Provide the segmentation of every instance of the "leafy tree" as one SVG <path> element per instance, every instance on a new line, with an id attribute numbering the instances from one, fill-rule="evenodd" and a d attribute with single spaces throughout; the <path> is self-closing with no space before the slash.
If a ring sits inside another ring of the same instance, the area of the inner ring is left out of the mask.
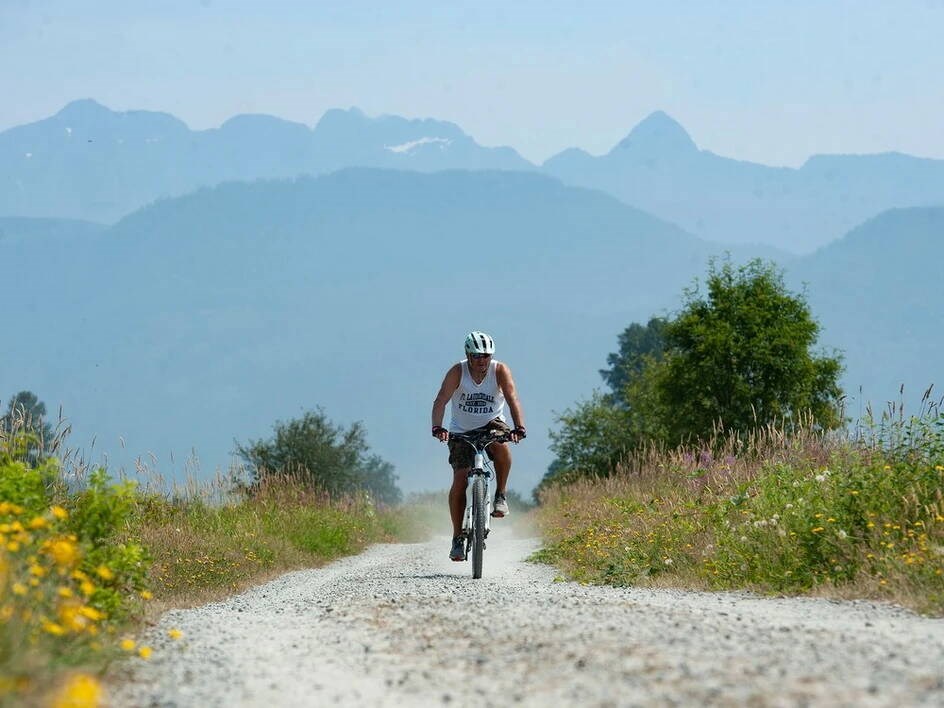
<path id="1" fill-rule="evenodd" d="M 376 455 L 370 455 L 363 461 L 361 473 L 362 487 L 367 490 L 373 498 L 387 504 L 395 504 L 402 502 L 402 493 L 396 483 L 397 477 L 394 472 L 394 465 Z"/>
<path id="2" fill-rule="evenodd" d="M 46 420 L 46 407 L 31 390 L 23 390 L 14 395 L 9 401 L 6 412 L 0 419 L 0 429 L 6 436 L 16 433 L 28 443 L 24 454 L 31 460 L 38 460 L 50 453 L 55 441 L 55 436 L 52 425 Z"/>
<path id="3" fill-rule="evenodd" d="M 551 449 L 556 457 L 551 471 L 556 477 L 564 473 L 592 476 L 605 476 L 610 473 L 623 454 L 637 442 L 629 429 L 629 419 L 626 410 L 612 403 L 608 397 L 595 392 L 589 400 L 577 404 L 574 409 L 569 409 L 557 417 L 562 427 L 557 431 L 551 431 Z"/>
<path id="4" fill-rule="evenodd" d="M 610 367 L 599 372 L 610 389 L 615 401 L 625 404 L 625 389 L 632 379 L 641 374 L 646 365 L 648 356 L 657 360 L 662 356 L 665 343 L 664 332 L 667 320 L 663 318 L 653 316 L 645 326 L 638 323 L 631 323 L 618 337 L 619 351 L 607 355 L 607 363 Z"/>
<path id="5" fill-rule="evenodd" d="M 375 455 L 369 454 L 365 430 L 359 421 L 346 429 L 332 423 L 321 410 L 307 412 L 300 418 L 275 424 L 271 439 L 251 441 L 247 445 L 236 444 L 236 453 L 247 463 L 255 484 L 270 476 L 294 475 L 313 488 L 323 490 L 335 496 L 366 489 L 382 503 L 398 503 L 401 498 L 392 465 Z"/>
<path id="6" fill-rule="evenodd" d="M 666 354 L 660 362 L 651 364 L 658 409 L 651 412 L 661 419 L 671 444 L 686 438 L 708 438 L 719 423 L 727 430 L 744 430 L 776 422 L 787 425 L 796 424 L 808 413 L 819 426 L 832 429 L 841 423 L 839 404 L 842 394 L 838 381 L 842 368 L 840 358 L 811 354 L 820 329 L 802 296 L 787 291 L 780 271 L 775 266 L 756 260 L 737 268 L 726 260 L 720 268 L 712 261 L 706 282 L 707 294 L 702 298 L 696 286 L 685 291 L 686 302 L 680 314 L 665 325 Z"/>
<path id="7" fill-rule="evenodd" d="M 777 267 L 755 260 L 737 269 L 727 260 L 719 267 L 710 263 L 704 298 L 696 287 L 686 290 L 684 307 L 674 319 L 651 318 L 646 326 L 633 322 L 619 336 L 619 351 L 606 357 L 610 368 L 599 371 L 612 393 L 599 394 L 558 416 L 559 430 L 551 432 L 551 447 L 556 457 L 534 495 L 547 485 L 579 476 L 606 476 L 625 454 L 649 442 L 675 445 L 686 439 L 708 439 L 719 424 L 728 430 L 745 430 L 770 424 L 795 425 L 807 414 L 823 429 L 841 425 L 839 376 L 842 370 L 840 356 L 818 356 L 810 353 L 820 331 L 803 297 L 787 291 Z"/>

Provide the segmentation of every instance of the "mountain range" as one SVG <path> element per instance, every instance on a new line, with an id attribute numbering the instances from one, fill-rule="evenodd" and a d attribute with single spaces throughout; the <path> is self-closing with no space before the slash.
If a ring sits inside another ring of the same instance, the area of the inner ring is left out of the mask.
<path id="1" fill-rule="evenodd" d="M 267 436 L 273 423 L 319 405 L 339 422 L 364 421 L 374 450 L 395 464 L 405 489 L 443 488 L 448 473 L 443 450 L 428 435 L 430 403 L 448 366 L 461 357 L 461 340 L 470 328 L 492 332 L 501 358 L 513 368 L 528 416 L 529 438 L 517 451 L 513 487 L 525 493 L 541 478 L 550 460 L 546 437 L 555 415 L 602 384 L 597 374 L 625 325 L 679 308 L 682 290 L 705 272 L 708 260 L 727 251 L 736 263 L 770 250 L 756 245 L 720 246 L 597 190 L 573 187 L 532 170 L 457 170 L 430 172 L 349 167 L 317 177 L 231 182 L 156 201 L 103 228 L 78 223 L 74 231 L 42 219 L 0 219 L 0 254 L 7 293 L 12 293 L 0 379 L 0 394 L 30 387 L 54 410 L 60 405 L 74 423 L 74 442 L 108 453 L 111 463 L 130 469 L 135 460 L 177 479 L 194 467 L 188 460 L 194 450 L 204 473 L 227 464 L 234 441 Z M 893 397 L 903 382 L 909 393 L 941 380 L 943 286 L 931 270 L 944 254 L 944 208 L 896 209 L 877 216 L 812 255 L 780 258 L 792 288 L 804 288 L 814 313 L 824 326 L 821 343 L 845 351 L 845 388 L 857 402 Z"/>
<path id="2" fill-rule="evenodd" d="M 409 120 L 395 116 L 368 117 L 356 109 L 327 111 L 313 128 L 266 115 L 240 115 L 211 130 L 193 131 L 172 115 L 144 111 L 114 112 L 89 99 L 70 103 L 53 117 L 0 132 L 0 215 L 82 219 L 110 224 L 148 203 L 226 182 L 326 174 L 345 167 L 370 167 L 427 171 L 450 169 L 492 169 L 543 172 L 571 185 L 602 190 L 635 207 L 671 222 L 704 239 L 725 244 L 759 244 L 797 254 L 811 253 L 885 209 L 944 205 L 944 162 L 894 153 L 874 155 L 814 155 L 799 169 L 768 166 L 726 158 L 699 148 L 682 126 L 660 110 L 648 116 L 606 155 L 594 156 L 574 147 L 536 166 L 511 149 L 482 147 L 453 123 L 434 120 Z"/>

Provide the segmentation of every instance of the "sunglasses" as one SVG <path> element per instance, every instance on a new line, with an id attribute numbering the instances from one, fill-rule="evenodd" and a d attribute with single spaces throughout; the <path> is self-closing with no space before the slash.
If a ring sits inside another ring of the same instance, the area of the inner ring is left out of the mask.
<path id="1" fill-rule="evenodd" d="M 469 355 L 471 358 L 477 360 L 487 358 L 493 355 L 489 354 L 481 353 L 474 353 Z"/>

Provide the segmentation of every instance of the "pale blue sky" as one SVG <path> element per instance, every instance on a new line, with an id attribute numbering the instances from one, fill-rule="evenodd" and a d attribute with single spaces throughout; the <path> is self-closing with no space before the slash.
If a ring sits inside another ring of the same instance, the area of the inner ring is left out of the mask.
<path id="1" fill-rule="evenodd" d="M 894 150 L 944 159 L 944 0 L 899 0 L 895 2 L 551 2 L 322 2 L 295 0 L 0 0 L 0 130 L 49 116 L 73 99 L 91 97 L 115 110 L 144 109 L 171 112 L 195 129 L 214 127 L 238 112 L 267 113 L 311 125 L 329 108 L 357 106 L 373 116 L 384 113 L 453 120 L 482 144 L 513 146 L 537 163 L 569 146 L 604 153 L 652 110 L 663 109 L 685 126 L 699 146 L 727 156 L 771 164 L 799 165 L 813 153 L 858 153 Z"/>

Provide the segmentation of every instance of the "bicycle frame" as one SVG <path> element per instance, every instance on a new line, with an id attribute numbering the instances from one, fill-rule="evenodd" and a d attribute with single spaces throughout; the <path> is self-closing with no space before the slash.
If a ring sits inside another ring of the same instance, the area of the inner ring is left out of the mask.
<path id="1" fill-rule="evenodd" d="M 476 452 L 475 461 L 468 475 L 467 482 L 467 492 L 468 487 L 476 476 L 482 476 L 484 481 L 486 512 L 485 537 L 487 537 L 490 529 L 491 507 L 492 503 L 489 491 L 490 487 L 489 483 L 492 477 L 491 466 L 484 454 Z M 471 546 L 473 526 L 472 511 L 472 497 L 467 494 L 467 502 L 463 519 L 462 532 L 466 534 L 467 540 L 467 553 Z"/>
<path id="2" fill-rule="evenodd" d="M 471 482 L 472 494 L 467 496 L 467 503 L 463 517 L 462 532 L 466 538 L 466 554 L 472 553 L 473 578 L 480 578 L 482 574 L 482 554 L 485 548 L 485 541 L 490 529 L 491 507 L 492 503 L 489 486 L 493 471 L 485 453 L 487 446 L 493 443 L 506 442 L 510 440 L 508 434 L 501 431 L 490 430 L 473 433 L 460 433 L 450 434 L 450 438 L 460 439 L 472 446 L 475 452 L 473 464 L 468 474 L 467 483 L 467 491 Z M 479 510 L 476 506 L 477 497 L 485 509 Z M 483 490 L 476 489 L 480 479 L 482 484 Z"/>

